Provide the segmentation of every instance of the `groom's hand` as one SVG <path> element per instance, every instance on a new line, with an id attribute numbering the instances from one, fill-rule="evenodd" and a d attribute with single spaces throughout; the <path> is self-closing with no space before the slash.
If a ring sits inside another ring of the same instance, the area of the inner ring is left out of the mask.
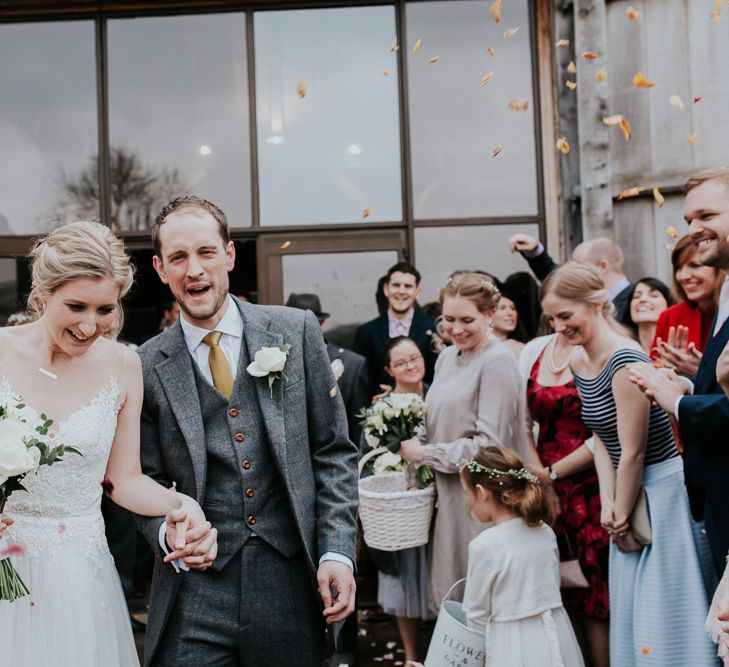
<path id="1" fill-rule="evenodd" d="M 326 619 L 327 624 L 332 624 L 343 620 L 354 611 L 356 586 L 352 569 L 347 564 L 332 560 L 323 560 L 320 565 L 317 574 L 318 589 L 325 607 L 323 614 Z M 332 593 L 332 589 L 336 589 L 336 598 Z"/>
<path id="2" fill-rule="evenodd" d="M 206 542 L 212 532 L 214 542 L 218 533 L 212 529 L 210 522 L 204 521 L 193 527 L 187 513 L 180 509 L 173 509 L 168 512 L 165 518 L 166 526 L 166 542 L 171 551 L 164 559 L 166 563 L 180 558 L 184 559 L 200 553 L 195 553 L 203 542 Z"/>

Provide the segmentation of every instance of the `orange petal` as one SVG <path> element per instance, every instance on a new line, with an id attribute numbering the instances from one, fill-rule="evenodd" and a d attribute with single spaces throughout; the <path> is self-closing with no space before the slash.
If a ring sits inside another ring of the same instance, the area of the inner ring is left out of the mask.
<path id="1" fill-rule="evenodd" d="M 430 58 L 429 59 L 428 61 L 430 64 L 434 64 L 438 62 L 439 60 L 439 56 L 434 56 Z"/>
<path id="2" fill-rule="evenodd" d="M 503 0 L 494 0 L 490 6 L 490 13 L 492 18 L 496 23 L 500 23 L 501 19 L 501 12 L 503 4 Z"/>
<path id="3" fill-rule="evenodd" d="M 292 242 L 290 241 L 285 241 L 280 245 L 280 249 L 284 250 L 290 247 Z"/>
<path id="4" fill-rule="evenodd" d="M 422 39 L 418 38 L 412 48 L 412 53 L 416 55 L 421 48 L 422 46 Z"/>
<path id="5" fill-rule="evenodd" d="M 568 48 L 570 44 L 570 40 L 566 39 L 561 39 L 556 42 L 556 46 L 562 48 Z"/>
<path id="6" fill-rule="evenodd" d="M 488 47 L 487 49 L 487 53 L 491 56 L 493 57 L 494 55 L 494 50 L 492 47 Z"/>
<path id="7" fill-rule="evenodd" d="M 606 81 L 607 77 L 607 73 L 602 70 L 600 70 L 595 73 L 595 78 L 596 82 L 601 83 Z"/>
<path id="8" fill-rule="evenodd" d="M 482 76 L 481 83 L 484 87 L 488 84 L 493 77 L 495 71 L 491 71 L 483 77 Z"/>
<path id="9" fill-rule="evenodd" d="M 566 80 L 565 83 L 566 87 L 570 89 L 571 90 L 575 90 L 577 86 L 576 82 L 570 80 Z"/>
<path id="10" fill-rule="evenodd" d="M 655 86 L 655 82 L 648 79 L 644 73 L 639 72 L 634 75 L 633 80 L 633 86 L 641 88 L 651 88 Z"/>
<path id="11" fill-rule="evenodd" d="M 392 52 L 396 52 L 398 51 L 400 47 L 399 46 L 397 37 L 395 37 L 391 45 L 390 50 Z"/>
<path id="12" fill-rule="evenodd" d="M 625 190 L 619 193 L 617 197 L 618 200 L 622 200 L 628 198 L 634 197 L 638 195 L 643 191 L 643 187 L 634 187 Z"/>
<path id="13" fill-rule="evenodd" d="M 641 16 L 640 12 L 635 9 L 634 7 L 630 6 L 627 9 L 627 18 L 630 20 L 636 20 L 640 18 Z"/>
<path id="14" fill-rule="evenodd" d="M 390 76 L 390 72 L 388 71 L 384 71 L 383 73 L 383 77 L 388 77 Z"/>
<path id="15" fill-rule="evenodd" d="M 525 100 L 521 100 L 513 99 L 508 104 L 510 110 L 517 112 L 523 112 L 527 110 L 529 106 L 529 102 Z"/>
<path id="16" fill-rule="evenodd" d="M 650 646 L 642 646 L 640 649 L 640 653 L 643 655 L 649 655 L 653 652 Z"/>
<path id="17" fill-rule="evenodd" d="M 562 153 L 567 155 L 570 151 L 570 147 L 568 142 L 565 137 L 559 137 L 556 143 L 556 148 Z"/>
<path id="18" fill-rule="evenodd" d="M 691 145 L 695 144 L 697 139 L 697 133 L 693 132 L 687 139 L 687 143 Z"/>
<path id="19" fill-rule="evenodd" d="M 512 37 L 518 32 L 519 32 L 520 28 L 516 27 L 511 29 L 506 30 L 503 34 L 504 39 L 508 39 Z"/>
<path id="20" fill-rule="evenodd" d="M 593 51 L 586 51 L 581 54 L 581 57 L 592 60 L 599 58 L 599 54 Z"/>
<path id="21" fill-rule="evenodd" d="M 501 153 L 503 149 L 502 145 L 498 145 L 493 148 L 492 153 L 492 157 L 495 157 Z"/>
<path id="22" fill-rule="evenodd" d="M 306 95 L 307 91 L 304 83 L 300 82 L 297 87 L 297 95 L 301 98 L 303 99 Z"/>
<path id="23" fill-rule="evenodd" d="M 654 187 L 652 192 L 655 200 L 657 203 L 659 207 L 663 207 L 665 201 L 664 197 L 660 191 L 658 187 Z"/>
<path id="24" fill-rule="evenodd" d="M 666 229 L 666 233 L 669 238 L 671 239 L 675 239 L 680 238 L 680 234 L 673 226 L 669 225 Z"/>
<path id="25" fill-rule="evenodd" d="M 685 110 L 684 104 L 681 98 L 677 95 L 672 95 L 669 99 L 669 103 L 681 111 Z"/>
<path id="26" fill-rule="evenodd" d="M 570 61 L 570 62 L 566 68 L 567 73 L 576 73 L 577 70 L 576 65 L 574 61 Z"/>
<path id="27" fill-rule="evenodd" d="M 608 125 L 617 125 L 623 134 L 626 141 L 629 141 L 632 135 L 632 131 L 630 125 L 627 120 L 621 115 L 612 115 L 614 116 L 604 117 L 602 122 Z"/>
<path id="28" fill-rule="evenodd" d="M 721 13 L 722 12 L 718 11 L 717 12 L 713 12 L 709 14 L 709 17 L 712 22 L 719 22 L 721 18 Z"/>
<path id="29" fill-rule="evenodd" d="M 370 208 L 366 208 L 362 210 L 361 217 L 364 219 L 369 217 L 371 212 Z"/>

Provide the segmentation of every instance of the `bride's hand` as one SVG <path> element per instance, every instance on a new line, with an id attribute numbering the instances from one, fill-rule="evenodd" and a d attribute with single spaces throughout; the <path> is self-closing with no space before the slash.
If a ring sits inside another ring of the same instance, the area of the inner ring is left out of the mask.
<path id="1" fill-rule="evenodd" d="M 196 501 L 187 495 L 178 493 L 181 503 L 180 507 L 167 513 L 166 520 L 166 539 L 168 544 L 175 549 L 163 559 L 166 563 L 180 558 L 192 569 L 204 570 L 208 568 L 217 555 L 217 531 L 205 518 L 204 512 Z"/>
<path id="2" fill-rule="evenodd" d="M 409 463 L 420 463 L 425 457 L 422 444 L 418 437 L 412 437 L 412 438 L 402 441 L 400 445 L 400 450 L 397 452 L 400 457 Z"/>
<path id="3" fill-rule="evenodd" d="M 13 519 L 3 514 L 4 515 L 0 515 L 0 537 L 1 539 L 6 528 L 14 523 Z"/>

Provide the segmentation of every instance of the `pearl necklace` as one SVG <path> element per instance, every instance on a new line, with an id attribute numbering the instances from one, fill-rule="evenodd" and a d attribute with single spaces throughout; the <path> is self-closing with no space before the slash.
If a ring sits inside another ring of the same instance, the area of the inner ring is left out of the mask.
<path id="1" fill-rule="evenodd" d="M 568 353 L 564 364 L 558 366 L 555 362 L 554 353 L 557 343 L 557 339 L 556 337 L 551 341 L 549 342 L 546 356 L 547 366 L 550 372 L 556 377 L 561 376 L 568 367 L 571 356 L 572 350 Z"/>

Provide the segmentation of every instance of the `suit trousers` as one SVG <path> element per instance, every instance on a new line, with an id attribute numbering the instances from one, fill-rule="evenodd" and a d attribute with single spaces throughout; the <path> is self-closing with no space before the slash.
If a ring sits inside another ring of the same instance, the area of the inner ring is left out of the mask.
<path id="1" fill-rule="evenodd" d="M 252 537 L 220 573 L 212 570 L 180 573 L 181 585 L 153 663 L 153 667 L 180 667 L 194 665 L 209 667 L 322 667 L 325 633 L 321 603 L 303 549 L 289 560 L 259 537 Z"/>

